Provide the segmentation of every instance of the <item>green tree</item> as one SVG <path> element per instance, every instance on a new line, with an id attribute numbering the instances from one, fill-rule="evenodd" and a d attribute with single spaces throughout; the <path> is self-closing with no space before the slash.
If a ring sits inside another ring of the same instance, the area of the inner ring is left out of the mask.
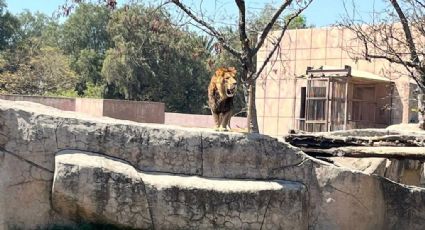
<path id="1" fill-rule="evenodd" d="M 266 4 L 263 9 L 259 12 L 251 13 L 249 18 L 247 22 L 247 30 L 251 34 L 255 36 L 259 34 L 266 26 L 271 20 L 273 16 L 277 9 L 276 7 L 270 4 Z M 277 20 L 273 26 L 272 25 L 272 30 L 279 30 L 285 26 L 285 24 L 288 24 L 288 29 L 300 29 L 307 28 L 307 21 L 305 15 L 298 15 L 292 19 L 292 15 L 289 14 Z"/>
<path id="2" fill-rule="evenodd" d="M 207 88 L 209 80 L 209 73 L 206 68 L 207 53 L 203 48 L 203 40 L 197 36 L 180 30 L 171 24 L 169 17 L 164 11 L 133 5 L 116 11 L 113 15 L 108 26 L 108 31 L 113 39 L 114 47 L 108 51 L 103 66 L 102 73 L 108 83 L 108 97 L 117 97 L 132 100 L 145 100 L 165 102 L 168 111 L 177 112 L 202 113 L 207 100 Z"/>
<path id="3" fill-rule="evenodd" d="M 107 25 L 109 21 L 110 11 L 104 7 L 93 4 L 79 4 L 74 13 L 69 16 L 63 26 L 62 35 L 62 48 L 66 54 L 70 54 L 75 56 L 79 56 L 81 50 L 86 49 L 91 49 L 103 55 L 110 46 L 109 37 L 107 30 Z"/>
<path id="4" fill-rule="evenodd" d="M 27 10 L 25 10 L 25 11 L 17 15 L 19 21 L 20 27 L 20 28 L 17 32 L 18 40 L 23 41 L 24 41 L 32 37 L 42 37 L 42 35 L 44 31 L 47 26 L 53 19 L 44 14 L 39 12 L 33 13 Z"/>
<path id="5" fill-rule="evenodd" d="M 4 93 L 37 95 L 52 94 L 71 89 L 75 87 L 76 79 L 75 74 L 70 68 L 69 58 L 58 48 L 53 45 L 58 42 L 47 38 L 53 30 L 57 30 L 57 22 L 41 13 L 33 14 L 27 10 L 17 16 L 19 26 L 15 31 L 13 35 L 13 41 L 8 48 L 3 51 L 0 60 L 0 92 Z"/>
<path id="6" fill-rule="evenodd" d="M 7 8 L 7 6 L 4 0 L 0 0 L 0 51 L 1 51 L 7 48 L 11 45 L 13 39 L 13 35 L 15 34 L 19 27 L 19 22 L 17 18 L 7 11 L 6 6 Z"/>
<path id="7" fill-rule="evenodd" d="M 74 74 L 69 67 L 69 59 L 56 48 L 52 47 L 44 47 L 39 50 L 28 57 L 27 62 L 18 64 L 16 68 L 9 68 L 3 64 L 0 68 L 5 70 L 0 73 L 0 93 L 18 94 L 37 95 L 43 95 L 47 93 L 55 93 L 62 90 L 68 90 L 74 87 L 76 78 Z"/>
<path id="8" fill-rule="evenodd" d="M 49 26 L 57 24 L 57 22 L 51 18 L 47 17 L 45 14 L 39 13 L 32 14 L 31 12 L 25 11 L 17 16 L 18 23 L 19 27 L 15 29 L 13 36 L 13 43 L 10 43 L 7 49 L 3 50 L 3 55 L 4 61 L 8 63 L 6 66 L 9 68 L 13 68 L 17 69 L 20 64 L 28 63 L 30 57 L 32 57 L 39 51 L 41 47 L 46 46 L 54 46 L 55 43 L 49 41 L 45 32 Z"/>
<path id="9" fill-rule="evenodd" d="M 64 24 L 61 33 L 61 47 L 65 53 L 71 56 L 71 67 L 77 74 L 79 79 L 76 86 L 76 90 L 80 96 L 85 94 L 89 86 L 99 87 L 104 87 L 105 82 L 104 81 L 101 74 L 102 64 L 104 60 L 106 51 L 110 48 L 111 44 L 107 28 L 110 17 L 110 11 L 104 7 L 93 4 L 79 4 L 75 11 L 69 17 Z"/>

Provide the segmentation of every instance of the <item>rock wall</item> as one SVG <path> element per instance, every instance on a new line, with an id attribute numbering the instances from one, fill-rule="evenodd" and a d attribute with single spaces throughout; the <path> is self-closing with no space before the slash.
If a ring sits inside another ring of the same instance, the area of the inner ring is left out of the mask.
<path id="1" fill-rule="evenodd" d="M 425 219 L 424 190 L 395 183 L 384 178 L 338 167 L 310 158 L 298 149 L 278 140 L 266 136 L 215 132 L 204 129 L 192 129 L 160 125 L 144 124 L 105 118 L 95 118 L 71 112 L 66 112 L 28 102 L 0 101 L 0 229 L 20 228 L 25 229 L 43 228 L 53 224 L 72 224 L 82 220 L 125 227 L 162 229 L 171 228 L 189 229 L 200 228 L 261 228 L 326 229 L 421 229 Z M 254 190 L 245 190 L 250 186 Z"/>

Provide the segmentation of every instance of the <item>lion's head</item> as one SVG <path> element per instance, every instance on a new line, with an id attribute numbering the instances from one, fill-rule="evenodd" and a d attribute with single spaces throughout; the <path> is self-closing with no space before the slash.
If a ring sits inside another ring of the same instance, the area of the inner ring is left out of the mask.
<path id="1" fill-rule="evenodd" d="M 215 73 L 216 81 L 217 88 L 221 97 L 224 98 L 233 97 L 236 91 L 237 87 L 236 73 L 237 73 L 236 69 L 233 67 L 229 67 L 225 68 L 218 68 Z"/>

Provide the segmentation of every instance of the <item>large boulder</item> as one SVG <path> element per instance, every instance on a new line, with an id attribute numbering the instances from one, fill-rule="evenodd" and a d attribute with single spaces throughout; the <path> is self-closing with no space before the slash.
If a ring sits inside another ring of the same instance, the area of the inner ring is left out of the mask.
<path id="1" fill-rule="evenodd" d="M 305 186 L 300 183 L 275 180 L 267 181 L 238 180 L 201 178 L 197 176 L 181 176 L 175 175 L 138 172 L 134 167 L 118 159 L 86 152 L 65 150 L 58 153 L 55 159 L 55 172 L 52 196 L 54 210 L 74 220 L 82 219 L 105 224 L 110 224 L 121 227 L 144 229 L 152 228 L 161 229 L 210 229 L 214 228 L 247 229 L 307 229 L 307 196 Z"/>

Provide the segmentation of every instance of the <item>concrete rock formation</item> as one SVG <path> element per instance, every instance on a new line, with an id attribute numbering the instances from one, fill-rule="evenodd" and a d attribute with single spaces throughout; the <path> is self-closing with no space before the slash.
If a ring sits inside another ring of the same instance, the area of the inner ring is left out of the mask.
<path id="1" fill-rule="evenodd" d="M 278 181 L 227 180 L 223 179 L 208 179 L 195 176 L 185 176 L 138 172 L 134 167 L 127 163 L 116 159 L 97 154 L 66 150 L 58 153 L 55 162 L 55 172 L 52 196 L 54 209 L 60 213 L 75 220 L 82 219 L 93 221 L 97 221 L 122 227 L 141 229 L 181 229 L 224 228 L 273 229 L 277 228 L 286 229 L 296 229 L 307 227 L 306 204 L 306 190 L 303 184 L 294 182 Z"/>
<path id="2" fill-rule="evenodd" d="M 425 189 L 401 185 L 379 176 L 339 167 L 311 158 L 298 149 L 282 141 L 265 136 L 234 133 L 219 133 L 203 129 L 195 129 L 121 121 L 107 118 L 95 118 L 71 112 L 66 112 L 28 102 L 13 102 L 0 100 L 0 229 L 28 229 L 43 228 L 53 225 L 72 225 L 79 221 L 110 224 L 122 227 L 163 229 L 170 228 L 190 229 L 201 228 L 236 228 L 257 229 L 261 228 L 320 229 L 422 229 L 425 217 Z"/>
<path id="3" fill-rule="evenodd" d="M 148 229 L 152 228 L 151 216 L 145 193 L 146 189 L 142 179 L 138 176 L 138 172 L 132 167 L 117 160 L 109 160 L 103 156 L 98 156 L 91 154 L 86 154 L 75 151 L 64 150 L 58 153 L 56 157 L 55 164 L 54 182 L 52 192 L 52 201 L 53 209 L 65 216 L 77 221 L 81 219 L 87 220 L 91 222 L 95 222 L 99 221 L 121 227 L 140 229 Z"/>

